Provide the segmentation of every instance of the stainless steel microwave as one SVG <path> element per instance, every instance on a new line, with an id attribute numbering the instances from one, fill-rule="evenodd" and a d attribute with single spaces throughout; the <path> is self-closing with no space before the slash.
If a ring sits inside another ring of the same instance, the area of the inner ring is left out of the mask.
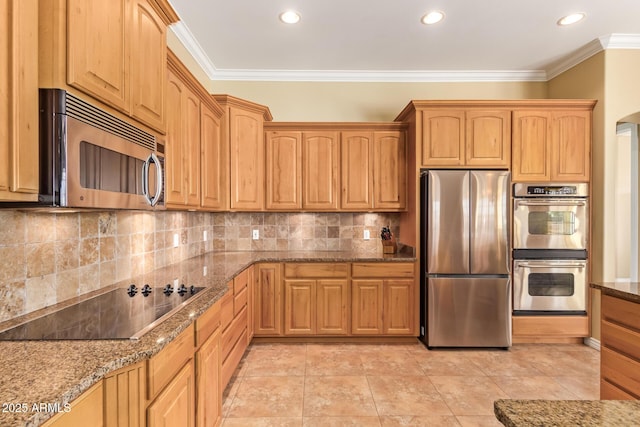
<path id="1" fill-rule="evenodd" d="M 120 119 L 60 89 L 40 89 L 40 177 L 39 206 L 69 208 L 114 209 L 156 209 L 164 207 L 163 147 L 158 144 L 155 136 Z"/>

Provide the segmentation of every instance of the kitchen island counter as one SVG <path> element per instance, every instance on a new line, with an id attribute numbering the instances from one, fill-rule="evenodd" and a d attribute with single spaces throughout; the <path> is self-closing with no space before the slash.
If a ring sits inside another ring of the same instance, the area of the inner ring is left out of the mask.
<path id="1" fill-rule="evenodd" d="M 177 277 L 189 284 L 206 287 L 189 300 L 185 306 L 145 334 L 138 340 L 14 341 L 0 341 L 0 424 L 4 426 L 38 426 L 55 414 L 37 411 L 41 404 L 57 405 L 62 408 L 111 372 L 151 357 L 162 349 L 227 292 L 227 282 L 251 265 L 258 262 L 415 262 L 415 257 L 411 248 L 406 248 L 395 254 L 317 251 L 247 252 L 212 252 L 158 269 L 151 273 L 119 282 L 94 294 L 117 288 L 125 288 L 131 283 L 168 283 Z M 1 330 L 29 320 L 29 315 L 0 324 Z M 50 311 L 79 302 L 92 295 L 88 294 L 53 307 Z"/>
<path id="2" fill-rule="evenodd" d="M 640 303 L 640 282 L 592 282 L 589 287 L 601 290 L 603 294 L 612 296 L 636 303 Z"/>
<path id="3" fill-rule="evenodd" d="M 625 401 L 611 400 L 597 401 L 563 400 L 513 400 L 503 399 L 494 401 L 494 412 L 498 420 L 507 427 L 543 426 L 581 426 L 586 427 L 609 426 L 613 427 L 637 425 L 640 415 L 640 401 Z"/>

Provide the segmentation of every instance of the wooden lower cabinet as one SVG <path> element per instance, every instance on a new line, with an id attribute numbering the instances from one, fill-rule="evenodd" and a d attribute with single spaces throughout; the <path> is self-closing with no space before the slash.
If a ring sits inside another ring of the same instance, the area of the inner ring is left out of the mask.
<path id="1" fill-rule="evenodd" d="M 221 424 L 222 418 L 222 404 L 221 367 L 220 332 L 218 329 L 204 343 L 196 353 L 195 359 L 196 363 L 196 425 L 199 427 L 217 426 Z"/>
<path id="2" fill-rule="evenodd" d="M 589 336 L 589 320 L 588 316 L 512 316 L 512 334 L 514 343 L 543 343 L 564 342 L 568 340 L 578 339 Z"/>
<path id="3" fill-rule="evenodd" d="M 351 333 L 355 335 L 375 335 L 382 334 L 383 328 L 383 280 L 352 280 L 352 304 L 351 309 L 352 320 Z"/>
<path id="4" fill-rule="evenodd" d="M 193 361 L 191 359 L 174 377 L 147 409 L 147 427 L 171 427 L 176 426 L 191 427 L 195 426 L 195 381 Z"/>
<path id="5" fill-rule="evenodd" d="M 348 314 L 350 305 L 349 303 L 348 280 L 325 279 L 316 281 L 316 334 L 321 335 L 347 335 L 349 332 L 349 318 Z"/>
<path id="6" fill-rule="evenodd" d="M 104 418 L 106 427 L 141 427 L 145 426 L 145 413 L 144 409 L 145 399 L 146 369 L 145 362 L 140 362 L 134 365 L 124 368 L 106 376 L 103 381 L 104 389 L 104 407 L 105 405 Z"/>
<path id="7" fill-rule="evenodd" d="M 414 292 L 415 288 L 413 279 L 377 279 L 357 280 L 353 279 L 352 284 L 352 322 L 351 333 L 355 335 L 411 335 L 414 330 Z"/>
<path id="8" fill-rule="evenodd" d="M 254 292 L 254 336 L 277 336 L 282 335 L 283 330 L 282 325 L 282 299 L 281 266 L 279 263 L 269 263 L 267 264 L 257 264 L 254 268 L 254 283 L 255 287 Z"/>
<path id="9" fill-rule="evenodd" d="M 104 391 L 101 381 L 93 386 L 79 397 L 71 403 L 70 411 L 65 413 L 60 413 L 44 423 L 44 427 L 75 427 L 94 426 L 98 427 L 105 426 L 103 414 L 103 407 Z"/>
<path id="10" fill-rule="evenodd" d="M 607 295 L 602 295 L 601 304 L 601 358 L 600 375 L 601 379 L 600 398 L 605 399 L 625 400 L 630 399 L 640 399 L 640 304 Z"/>
<path id="11" fill-rule="evenodd" d="M 345 335 L 349 334 L 348 319 L 348 308 L 349 304 L 348 281 L 344 279 L 305 279 L 301 280 L 284 280 L 285 297 L 284 312 L 284 335 Z"/>

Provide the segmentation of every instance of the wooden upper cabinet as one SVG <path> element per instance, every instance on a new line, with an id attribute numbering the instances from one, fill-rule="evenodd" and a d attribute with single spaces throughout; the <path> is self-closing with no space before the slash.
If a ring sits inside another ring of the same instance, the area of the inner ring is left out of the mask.
<path id="1" fill-rule="evenodd" d="M 475 167 L 498 167 L 509 168 L 511 160 L 511 114 L 510 110 L 487 111 L 482 110 L 468 110 L 465 115 L 466 121 L 466 126 L 465 165 Z"/>
<path id="2" fill-rule="evenodd" d="M 302 132 L 290 132 L 270 131 L 265 134 L 266 172 L 266 208 L 270 210 L 294 210 L 302 208 Z"/>
<path id="3" fill-rule="evenodd" d="M 166 0 L 119 0 L 105 1 L 83 0 L 49 0 L 38 3 L 39 49 L 40 65 L 38 69 L 40 87 L 54 87 L 88 95 L 100 103 L 100 107 L 125 119 L 132 118 L 153 130 L 164 133 L 166 124 L 165 109 L 166 62 L 167 56 L 166 37 L 167 25 L 178 21 L 178 17 Z"/>
<path id="4" fill-rule="evenodd" d="M 437 109 L 435 110 L 426 110 L 422 111 L 423 123 L 422 142 L 422 151 L 421 162 L 422 166 L 464 166 L 465 158 L 464 152 L 465 148 L 465 110 Z"/>
<path id="5" fill-rule="evenodd" d="M 303 175 L 302 208 L 309 210 L 337 210 L 339 205 L 339 199 L 338 186 L 339 178 L 338 174 L 339 168 L 340 145 L 339 132 L 335 131 L 318 131 L 316 132 L 304 132 L 302 136 L 302 171 Z"/>
<path id="6" fill-rule="evenodd" d="M 157 13 L 146 0 L 133 0 L 132 24 L 131 29 L 131 61 L 130 70 L 131 92 L 131 116 L 155 129 L 163 130 L 165 126 L 165 67 L 167 55 L 166 46 L 166 25 Z"/>
<path id="7" fill-rule="evenodd" d="M 23 201 L 36 201 L 39 189 L 38 148 L 38 19 L 38 0 L 17 1 L 0 0 L 0 37 L 3 41 L 3 47 L 0 51 L 0 201 L 18 200 Z"/>
<path id="8" fill-rule="evenodd" d="M 548 181 L 551 177 L 549 161 L 551 140 L 551 113 L 547 111 L 514 111 L 512 124 L 513 128 L 512 149 L 512 181 Z"/>
<path id="9" fill-rule="evenodd" d="M 511 142 L 510 133 L 511 115 L 509 110 L 457 109 L 443 108 L 422 111 L 423 119 L 422 146 L 422 166 L 429 167 L 473 167 L 484 168 L 489 167 L 508 168 L 510 164 L 510 146 Z"/>
<path id="10" fill-rule="evenodd" d="M 200 206 L 200 103 L 198 96 L 175 74 L 169 71 L 167 85 L 168 100 L 174 104 L 168 116 L 167 131 L 165 143 L 165 201 L 169 208 L 173 205 L 179 207 L 185 206 L 194 207 Z"/>
<path id="11" fill-rule="evenodd" d="M 205 102 L 201 102 L 201 150 L 202 154 L 201 163 L 201 181 L 202 185 L 201 190 L 201 206 L 210 210 L 225 210 L 229 208 L 228 185 L 229 158 L 228 151 L 228 142 L 223 139 L 221 135 L 221 130 L 220 119 Z"/>
<path id="12" fill-rule="evenodd" d="M 341 135 L 341 208 L 344 210 L 365 210 L 373 208 L 373 170 L 372 166 L 373 156 L 373 132 L 349 131 L 344 131 Z"/>
<path id="13" fill-rule="evenodd" d="M 406 170 L 407 156 L 405 139 L 405 135 L 403 131 L 379 131 L 374 133 L 373 166 L 373 170 L 374 208 L 383 209 L 387 208 L 394 209 L 402 209 L 406 208 L 406 178 L 407 174 Z"/>
<path id="14" fill-rule="evenodd" d="M 86 0 L 68 0 L 67 49 L 67 78 L 69 84 L 96 97 L 102 101 L 123 112 L 128 113 L 130 109 L 129 85 L 130 59 L 130 46 L 128 41 L 132 39 L 131 26 L 133 10 L 131 0 L 102 1 Z M 164 62 L 155 65 L 164 70 Z"/>
<path id="15" fill-rule="evenodd" d="M 551 158 L 550 167 L 552 181 L 562 182 L 589 181 L 591 156 L 590 152 L 591 142 L 591 111 L 553 111 L 551 117 L 551 141 L 550 152 Z"/>
<path id="16" fill-rule="evenodd" d="M 525 111 L 513 111 L 513 118 L 512 181 L 520 181 L 588 182 L 590 178 L 591 146 L 591 110 L 554 110 Z"/>

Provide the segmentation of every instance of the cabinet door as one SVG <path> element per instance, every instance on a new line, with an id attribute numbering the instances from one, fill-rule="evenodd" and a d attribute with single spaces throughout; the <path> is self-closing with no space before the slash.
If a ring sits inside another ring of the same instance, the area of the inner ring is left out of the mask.
<path id="1" fill-rule="evenodd" d="M 195 424 L 195 416 L 194 379 L 193 364 L 190 360 L 176 375 L 147 409 L 147 423 L 148 427 L 169 427 L 176 426 L 193 427 Z"/>
<path id="2" fill-rule="evenodd" d="M 266 165 L 266 208 L 276 210 L 296 210 L 302 207 L 301 197 L 302 171 L 301 163 L 302 159 L 302 136 L 300 132 L 285 132 L 271 131 L 266 133 L 265 141 Z"/>
<path id="3" fill-rule="evenodd" d="M 254 320 L 255 326 L 254 333 L 256 336 L 263 335 L 271 336 L 276 335 L 282 335 L 282 301 L 281 290 L 282 286 L 281 281 L 280 264 L 275 263 L 271 264 L 261 264 L 256 266 L 254 270 L 256 275 L 255 287 L 255 315 Z"/>
<path id="4" fill-rule="evenodd" d="M 145 396 L 146 363 L 140 362 L 134 365 L 124 368 L 107 376 L 103 381 L 104 387 L 104 404 L 105 408 L 104 417 L 106 427 L 143 427 L 145 424 L 144 412 Z"/>
<path id="5" fill-rule="evenodd" d="M 200 207 L 200 162 L 201 158 L 200 145 L 201 130 L 200 127 L 200 102 L 199 97 L 185 86 L 183 101 L 184 120 L 182 137 L 180 143 L 184 145 L 184 158 L 185 176 L 186 180 L 184 184 L 185 192 L 185 205 L 192 207 Z"/>
<path id="6" fill-rule="evenodd" d="M 357 335 L 380 335 L 383 331 L 383 280 L 352 280 L 352 334 Z"/>
<path id="7" fill-rule="evenodd" d="M 410 279 L 389 279 L 384 281 L 383 316 L 383 333 L 387 335 L 407 335 L 413 333 L 414 313 L 414 280 Z"/>
<path id="8" fill-rule="evenodd" d="M 549 164 L 551 135 L 551 114 L 546 111 L 514 111 L 512 117 L 513 134 L 512 139 L 512 178 L 513 182 L 522 181 L 548 181 L 551 176 Z"/>
<path id="9" fill-rule="evenodd" d="M 261 115 L 234 107 L 229 107 L 229 130 L 231 161 L 231 209 L 246 210 L 262 210 L 264 205 L 264 148 L 263 119 Z"/>
<path id="10" fill-rule="evenodd" d="M 323 280 L 316 281 L 316 333 L 323 335 L 347 335 L 349 332 L 348 318 L 349 310 L 349 303 L 348 280 Z"/>
<path id="11" fill-rule="evenodd" d="M 196 354 L 196 418 L 198 427 L 208 427 L 220 425 L 222 417 L 221 363 L 220 348 L 220 331 L 218 328 L 205 342 L 201 347 Z"/>
<path id="12" fill-rule="evenodd" d="M 213 210 L 223 210 L 228 209 L 228 192 L 227 188 L 228 178 L 228 143 L 221 138 L 221 134 L 220 121 L 206 104 L 207 103 L 201 102 L 201 136 L 200 140 L 202 156 L 201 161 L 202 184 L 201 189 L 201 206 Z"/>
<path id="13" fill-rule="evenodd" d="M 169 205 L 175 204 L 180 205 L 184 204 L 185 200 L 184 187 L 186 178 L 184 168 L 184 161 L 185 155 L 182 140 L 182 132 L 183 124 L 185 120 L 182 105 L 183 93 L 185 89 L 183 84 L 179 78 L 169 71 L 167 81 L 167 103 L 173 107 L 168 111 L 167 120 L 167 130 L 165 142 L 165 202 Z"/>
<path id="14" fill-rule="evenodd" d="M 421 165 L 426 167 L 433 166 L 459 166 L 464 165 L 465 159 L 465 112 L 462 110 L 444 110 L 423 110 L 422 115 L 423 120 Z"/>
<path id="15" fill-rule="evenodd" d="M 90 426 L 101 427 L 105 425 L 103 417 L 104 408 L 103 403 L 104 392 L 102 382 L 99 382 L 86 391 L 71 403 L 71 410 L 66 413 L 59 413 L 42 425 L 45 427 L 81 427 Z"/>
<path id="16" fill-rule="evenodd" d="M 284 280 L 285 297 L 284 312 L 284 335 L 310 335 L 314 334 L 316 329 L 315 320 L 316 297 L 315 292 L 315 280 Z"/>
<path id="17" fill-rule="evenodd" d="M 38 161 L 38 47 L 38 0 L 13 1 L 0 0 L 0 37 L 3 41 L 3 47 L 0 51 L 0 200 L 36 201 L 39 188 Z"/>
<path id="18" fill-rule="evenodd" d="M 373 132 L 364 132 L 350 131 L 341 133 L 341 189 L 342 193 L 341 200 L 341 209 L 348 210 L 369 209 L 373 207 L 373 187 L 372 164 L 373 159 L 372 152 Z"/>
<path id="19" fill-rule="evenodd" d="M 591 111 L 554 111 L 551 115 L 551 123 L 552 131 L 550 157 L 551 165 L 551 180 L 563 182 L 589 181 L 590 173 L 591 123 Z"/>
<path id="20" fill-rule="evenodd" d="M 507 110 L 501 111 L 487 111 L 467 110 L 466 115 L 466 147 L 465 151 L 466 157 L 466 166 L 483 167 L 509 168 L 511 161 L 511 112 Z"/>
<path id="21" fill-rule="evenodd" d="M 404 132 L 398 131 L 391 131 L 387 132 L 374 132 L 374 180 L 373 184 L 374 192 L 374 208 L 379 209 L 389 209 L 400 210 L 406 208 L 406 164 L 407 160 L 406 151 L 405 136 Z"/>
<path id="22" fill-rule="evenodd" d="M 133 0 L 133 10 L 131 36 L 131 116 L 161 132 L 165 130 L 164 108 L 165 98 L 165 67 L 167 55 L 166 50 L 166 27 L 158 15 L 146 0 Z M 110 58 L 98 50 L 104 58 Z M 170 103 L 167 108 L 173 108 Z M 91 2 L 94 4 L 103 2 Z"/>
<path id="23" fill-rule="evenodd" d="M 133 11 L 131 0 L 100 1 L 86 0 L 67 0 L 67 80 L 70 85 L 97 98 L 107 104 L 126 113 L 130 111 L 129 82 L 129 41 L 137 35 L 129 33 L 131 18 Z M 165 62 L 153 64 L 162 71 L 164 75 Z M 164 83 L 164 77 L 155 89 L 161 90 Z M 149 68 L 150 73 L 156 71 Z"/>
<path id="24" fill-rule="evenodd" d="M 308 210 L 337 210 L 339 205 L 338 186 L 339 154 L 340 144 L 338 132 L 304 132 L 302 136 L 302 171 L 303 175 L 302 208 Z"/>
<path id="25" fill-rule="evenodd" d="M 249 267 L 247 272 L 248 276 L 248 284 L 247 293 L 248 297 L 247 302 L 247 345 L 250 343 L 254 335 L 255 327 L 254 317 L 255 313 L 255 286 L 256 288 L 255 279 L 255 269 L 253 265 Z"/>

